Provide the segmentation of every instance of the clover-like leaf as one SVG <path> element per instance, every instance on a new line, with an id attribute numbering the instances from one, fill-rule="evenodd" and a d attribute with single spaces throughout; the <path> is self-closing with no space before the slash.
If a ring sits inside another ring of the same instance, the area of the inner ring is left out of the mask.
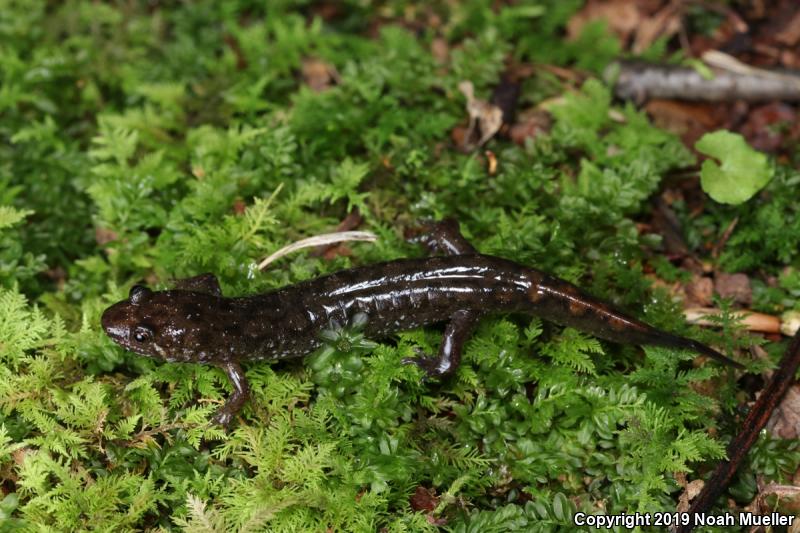
<path id="1" fill-rule="evenodd" d="M 705 134 L 696 142 L 695 147 L 698 151 L 713 158 L 704 161 L 701 170 L 701 185 L 704 191 L 717 202 L 737 205 L 747 201 L 769 182 L 774 171 L 769 164 L 766 155 L 755 150 L 749 146 L 741 135 L 724 130 Z"/>

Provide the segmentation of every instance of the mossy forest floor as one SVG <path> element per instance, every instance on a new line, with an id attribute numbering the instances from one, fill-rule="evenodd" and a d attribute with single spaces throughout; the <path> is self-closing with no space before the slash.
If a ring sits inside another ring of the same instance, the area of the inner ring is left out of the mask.
<path id="1" fill-rule="evenodd" d="M 600 74 L 610 61 L 630 49 L 606 23 L 595 20 L 564 36 L 583 3 L 577 0 L 424 2 L 410 0 L 127 2 L 2 0 L 0 12 L 0 531 L 455 531 L 573 531 L 572 514 L 675 511 L 686 484 L 709 473 L 786 344 L 784 337 L 749 333 L 733 317 L 739 307 L 774 315 L 800 307 L 800 223 L 796 145 L 783 145 L 770 162 L 774 177 L 753 199 L 735 206 L 716 203 L 699 188 L 699 155 L 631 103 L 616 100 Z M 477 248 L 560 276 L 658 327 L 707 342 L 748 365 L 748 377 L 685 352 L 613 344 L 542 320 L 516 315 L 486 317 L 466 347 L 465 362 L 452 380 L 426 384 L 417 369 L 398 363 L 418 350 L 436 352 L 441 327 L 402 332 L 374 346 L 355 331 L 343 331 L 329 348 L 302 360 L 245 365 L 254 395 L 227 432 L 206 423 L 231 390 L 219 368 L 164 363 L 123 351 L 99 328 L 100 313 L 142 279 L 153 288 L 167 288 L 173 279 L 214 271 L 226 295 L 252 294 L 351 266 L 423 254 L 402 232 L 419 220 L 454 216 Z M 797 442 L 765 433 L 715 511 L 747 507 L 767 482 L 790 482 L 800 460 Z M 475 99 L 488 102 L 511 74 L 519 89 L 515 118 L 483 146 L 464 150 L 467 101 L 458 84 L 471 81 Z M 334 230 L 345 220 L 380 237 L 375 243 L 348 243 L 317 254 L 303 249 L 259 272 L 255 265 L 272 252 L 299 239 Z M 720 311 L 716 327 L 689 326 L 683 316 L 686 300 L 727 273 L 746 275 L 747 299 L 698 297 Z M 726 20 L 722 11 L 697 7 L 683 16 L 689 35 L 713 35 Z M 654 62 L 688 62 L 671 33 L 639 53 Z"/>

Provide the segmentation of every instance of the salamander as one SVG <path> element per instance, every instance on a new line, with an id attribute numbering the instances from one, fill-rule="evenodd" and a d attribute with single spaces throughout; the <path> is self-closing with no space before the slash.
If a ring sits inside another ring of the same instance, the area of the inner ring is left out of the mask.
<path id="1" fill-rule="evenodd" d="M 402 363 L 418 365 L 429 378 L 443 378 L 454 373 L 460 364 L 462 348 L 480 318 L 489 313 L 525 313 L 584 331 L 606 340 L 625 344 L 650 345 L 694 351 L 738 368 L 744 367 L 700 342 L 662 331 L 619 311 L 568 282 L 509 260 L 480 253 L 462 236 L 455 221 L 447 220 L 431 225 L 416 238 L 437 255 L 422 258 L 402 259 L 348 269 L 257 295 L 230 298 L 223 296 L 217 278 L 209 273 L 179 281 L 174 290 L 154 291 L 138 284 L 132 287 L 128 298 L 106 309 L 101 319 L 103 329 L 113 341 L 132 352 L 173 362 L 188 362 L 218 365 L 226 372 L 234 391 L 212 421 L 226 426 L 248 398 L 249 387 L 240 363 L 300 357 L 323 344 L 320 333 L 334 324 L 348 324 L 359 314 L 367 316 L 363 332 L 370 338 L 383 338 L 395 332 L 441 322 L 447 322 L 438 354 L 404 359 Z"/>

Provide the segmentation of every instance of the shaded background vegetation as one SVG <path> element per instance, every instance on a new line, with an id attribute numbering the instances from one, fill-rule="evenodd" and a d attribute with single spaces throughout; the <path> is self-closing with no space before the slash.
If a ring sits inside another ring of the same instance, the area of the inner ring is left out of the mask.
<path id="1" fill-rule="evenodd" d="M 229 391 L 221 371 L 197 365 L 166 365 L 122 351 L 99 328 L 99 314 L 141 278 L 162 289 L 173 279 L 212 270 L 220 277 L 226 295 L 254 293 L 349 266 L 422 253 L 402 240 L 402 230 L 419 219 L 455 216 L 479 250 L 517 260 L 573 281 L 656 325 L 722 347 L 760 373 L 785 347 L 777 335 L 764 340 L 737 328 L 725 301 L 719 330 L 687 327 L 671 290 L 711 271 L 747 272 L 753 287 L 751 308 L 771 314 L 799 307 L 797 173 L 791 167 L 797 147 L 781 144 L 774 178 L 762 194 L 737 208 L 713 203 L 697 188 L 696 154 L 630 104 L 615 102 L 598 74 L 628 46 L 605 21 L 589 21 L 569 40 L 564 34 L 583 2 L 291 2 L 99 3 L 94 2 L 0 1 L 0 472 L 3 494 L 0 528 L 62 531 L 100 529 L 414 531 L 571 530 L 571 514 L 674 510 L 686 478 L 701 477 L 720 456 L 756 387 L 713 365 L 691 365 L 692 354 L 618 346 L 526 317 L 487 318 L 466 348 L 466 362 L 456 378 L 442 384 L 421 383 L 418 370 L 397 364 L 417 348 L 435 352 L 440 333 L 434 328 L 402 333 L 374 347 L 354 331 L 343 331 L 329 349 L 302 361 L 248 366 L 254 397 L 229 434 L 204 424 Z M 483 149 L 465 154 L 456 144 L 467 118 L 459 82 L 469 80 L 484 101 L 510 72 L 520 84 L 518 124 L 528 124 L 524 110 L 538 109 L 548 120 L 535 134 L 495 138 Z M 758 493 L 756 479 L 789 480 L 798 464 L 797 442 L 764 435 L 728 496 L 742 507 Z M 335 248 L 323 257 L 298 252 L 262 274 L 255 266 L 260 258 L 297 239 L 331 230 L 356 211 L 362 228 L 378 233 L 379 242 Z M 656 198 L 668 198 L 687 248 L 681 257 L 670 256 L 653 216 Z M 727 20 L 715 10 L 695 9 L 684 18 L 694 35 L 713 35 Z M 680 61 L 670 34 L 640 52 L 649 59 Z M 708 268 L 699 274 L 686 266 L 687 258 Z M 763 357 L 752 361 L 747 348 L 759 345 Z"/>

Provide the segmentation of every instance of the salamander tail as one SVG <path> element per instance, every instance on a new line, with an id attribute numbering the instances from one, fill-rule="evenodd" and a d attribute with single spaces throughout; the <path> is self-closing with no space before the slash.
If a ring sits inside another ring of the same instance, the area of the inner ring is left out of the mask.
<path id="1" fill-rule="evenodd" d="M 743 365 L 723 355 L 717 351 L 696 340 L 684 338 L 680 338 L 681 343 L 674 345 L 677 347 L 688 349 L 709 357 L 717 361 L 741 370 L 746 369 Z"/>

